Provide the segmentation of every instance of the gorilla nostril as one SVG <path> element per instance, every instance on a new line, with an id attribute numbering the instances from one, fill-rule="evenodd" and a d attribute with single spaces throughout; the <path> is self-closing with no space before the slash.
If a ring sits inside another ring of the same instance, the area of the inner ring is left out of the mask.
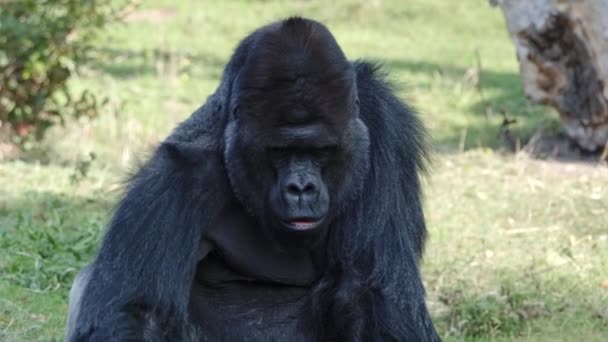
<path id="1" fill-rule="evenodd" d="M 301 188 L 301 187 L 296 184 L 292 183 L 287 186 L 287 193 L 294 195 L 299 195 L 303 192 Z"/>
<path id="2" fill-rule="evenodd" d="M 316 187 L 311 183 L 307 183 L 309 184 L 306 184 L 303 190 L 303 193 L 312 193 L 316 191 Z"/>

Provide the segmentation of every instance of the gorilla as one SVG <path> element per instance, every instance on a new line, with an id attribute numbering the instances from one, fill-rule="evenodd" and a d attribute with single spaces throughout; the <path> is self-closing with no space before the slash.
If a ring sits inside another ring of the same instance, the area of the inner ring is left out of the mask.
<path id="1" fill-rule="evenodd" d="M 363 61 L 349 62 L 327 27 L 315 21 L 296 17 L 263 26 L 241 41 L 225 68 L 219 87 L 198 110 L 176 128 L 132 178 L 110 224 L 95 261 L 78 274 L 70 294 L 67 339 L 73 341 L 438 341 L 425 301 L 419 261 L 426 235 L 419 179 L 426 163 L 425 132 L 415 112 L 397 98 L 377 65 Z"/>

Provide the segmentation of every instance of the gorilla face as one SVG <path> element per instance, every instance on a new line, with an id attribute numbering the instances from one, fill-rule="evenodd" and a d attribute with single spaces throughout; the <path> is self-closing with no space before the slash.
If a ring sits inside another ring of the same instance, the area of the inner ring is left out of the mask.
<path id="1" fill-rule="evenodd" d="M 259 52 L 251 52 L 232 90 L 231 117 L 225 133 L 225 162 L 230 181 L 235 195 L 263 227 L 281 242 L 290 239 L 312 241 L 328 228 L 348 202 L 357 198 L 369 167 L 368 155 L 369 139 L 367 128 L 359 118 L 359 106 L 357 96 L 355 75 L 351 65 L 344 57 L 338 47 L 323 47 L 324 54 L 302 56 L 298 53 L 297 38 L 285 39 L 286 46 L 278 46 L 277 37 L 273 37 L 273 44 L 264 47 L 264 41 L 257 42 Z M 271 57 L 278 48 L 281 57 Z"/>
<path id="2" fill-rule="evenodd" d="M 249 114 L 242 113 L 243 118 L 232 122 L 226 132 L 226 142 L 225 159 L 231 184 L 237 197 L 265 228 L 272 228 L 274 235 L 281 234 L 318 235 L 339 213 L 342 207 L 349 201 L 357 198 L 368 167 L 367 153 L 369 141 L 366 128 L 360 120 L 352 116 L 343 126 L 333 126 L 321 120 L 296 124 L 278 125 L 270 129 L 263 129 L 251 118 L 245 119 Z"/>
<path id="3" fill-rule="evenodd" d="M 366 126 L 356 117 L 357 111 L 345 112 L 345 119 L 342 124 L 337 125 L 328 120 L 326 114 L 297 123 L 266 122 L 267 118 L 242 110 L 226 129 L 225 161 L 232 187 L 237 197 L 265 228 L 271 228 L 274 235 L 319 235 L 340 212 L 341 208 L 349 201 L 357 198 L 368 168 L 368 154 L 369 140 Z M 290 111 L 282 112 L 281 117 L 292 115 Z M 356 109 L 353 105 L 345 107 Z"/>

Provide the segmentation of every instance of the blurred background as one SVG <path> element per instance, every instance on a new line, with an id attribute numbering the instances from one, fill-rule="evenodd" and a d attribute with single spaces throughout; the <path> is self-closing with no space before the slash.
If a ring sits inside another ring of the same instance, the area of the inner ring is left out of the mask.
<path id="1" fill-rule="evenodd" d="M 605 341 L 608 334 L 608 175 L 605 149 L 580 149 L 564 135 L 559 110 L 530 103 L 525 96 L 515 45 L 505 22 L 506 9 L 493 7 L 485 0 L 255 1 L 148 1 L 0 0 L 0 341 L 46 341 L 63 339 L 69 285 L 79 268 L 91 261 L 128 173 L 182 120 L 188 117 L 217 87 L 222 69 L 240 39 L 259 26 L 295 14 L 325 22 L 350 59 L 367 58 L 382 62 L 402 97 L 418 109 L 431 134 L 434 150 L 432 167 L 425 181 L 425 207 L 430 235 L 422 265 L 429 305 L 439 332 L 446 341 L 547 340 Z"/>

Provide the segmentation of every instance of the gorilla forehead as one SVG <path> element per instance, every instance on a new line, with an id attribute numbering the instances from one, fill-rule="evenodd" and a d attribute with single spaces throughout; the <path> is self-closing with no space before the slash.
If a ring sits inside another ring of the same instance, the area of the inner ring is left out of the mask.
<path id="1" fill-rule="evenodd" d="M 325 136 L 338 136 L 342 134 L 349 121 L 356 116 L 357 111 L 354 105 L 354 96 L 349 89 L 343 86 L 338 87 L 332 86 L 331 80 L 324 83 L 307 82 L 307 87 L 300 87 L 301 79 L 291 82 L 286 82 L 280 87 L 264 89 L 251 89 L 240 93 L 237 109 L 240 123 L 248 129 L 252 129 L 256 132 L 272 135 L 275 139 L 281 136 L 288 136 L 294 138 L 304 138 L 314 131 Z"/>

